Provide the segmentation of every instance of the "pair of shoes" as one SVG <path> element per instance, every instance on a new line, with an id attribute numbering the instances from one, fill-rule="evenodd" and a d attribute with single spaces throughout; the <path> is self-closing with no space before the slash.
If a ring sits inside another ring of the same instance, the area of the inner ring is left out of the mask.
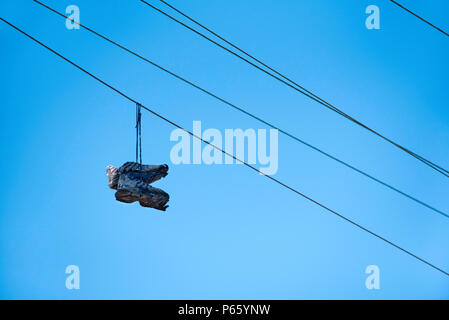
<path id="1" fill-rule="evenodd" d="M 147 207 L 165 211 L 168 206 L 166 204 L 169 200 L 169 196 L 167 193 L 160 189 L 152 187 L 150 184 L 166 176 L 168 171 L 168 165 L 141 165 L 135 162 L 127 162 L 119 168 L 116 168 L 112 166 L 107 166 L 107 175 L 110 188 L 118 191 L 115 193 L 116 200 L 126 203 L 132 203 L 138 201 L 142 207 Z"/>

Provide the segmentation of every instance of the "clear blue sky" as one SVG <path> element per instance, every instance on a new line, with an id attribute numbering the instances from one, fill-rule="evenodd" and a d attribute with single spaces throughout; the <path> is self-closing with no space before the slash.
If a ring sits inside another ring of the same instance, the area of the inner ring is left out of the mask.
<path id="1" fill-rule="evenodd" d="M 244 167 L 236 165 L 170 165 L 171 125 L 143 112 L 143 162 L 151 164 L 169 163 L 169 175 L 155 185 L 171 193 L 170 206 L 166 213 L 114 201 L 114 191 L 107 188 L 106 165 L 118 166 L 134 158 L 134 105 L 72 67 L 5 24 L 0 23 L 2 104 L 0 120 L 3 188 L 0 197 L 0 298 L 63 299 L 121 298 L 126 299 L 334 299 L 449 298 L 449 277 L 440 273 Z M 237 1 L 172 0 L 173 4 L 269 63 L 351 115 L 442 166 L 449 168 L 449 91 L 447 87 L 449 39 L 386 0 L 308 1 Z M 442 210 L 449 211 L 448 179 L 325 108 L 286 87 L 175 24 L 138 1 L 67 1 L 45 0 L 61 12 L 71 3 L 80 6 L 81 22 L 106 35 L 346 161 Z M 449 270 L 449 220 L 381 186 L 281 135 L 279 139 L 279 170 L 275 177 L 444 269 Z M 149 107 L 191 130 L 193 120 L 201 120 L 204 128 L 265 128 L 261 125 L 83 30 L 66 30 L 64 20 L 29 0 L 0 2 L 2 16 Z M 441 27 L 449 31 L 449 3 L 445 1 L 405 0 L 401 2 Z M 380 7 L 381 31 L 365 29 L 365 8 L 372 3 Z M 74 264 L 81 268 L 81 290 L 65 289 L 65 267 Z M 378 264 L 381 274 L 381 290 L 365 289 L 365 267 Z"/>

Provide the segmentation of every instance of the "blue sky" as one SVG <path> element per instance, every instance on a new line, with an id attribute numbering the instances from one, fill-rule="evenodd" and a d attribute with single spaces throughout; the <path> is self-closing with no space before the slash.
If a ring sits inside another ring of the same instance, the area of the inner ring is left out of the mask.
<path id="1" fill-rule="evenodd" d="M 0 298 L 55 299 L 448 299 L 449 278 L 241 165 L 171 165 L 169 155 L 174 143 L 168 139 L 174 128 L 144 111 L 142 120 L 143 162 L 170 165 L 169 175 L 154 185 L 170 193 L 169 209 L 164 213 L 114 201 L 114 191 L 107 188 L 106 167 L 135 159 L 134 105 L 2 23 L 0 27 L 1 41 L 2 104 L 0 121 L 3 189 L 0 196 Z M 309 1 L 238 1 L 175 0 L 171 3 L 259 57 L 351 115 L 447 169 L 449 165 L 449 92 L 447 85 L 449 43 L 447 37 L 385 0 Z M 168 20 L 138 1 L 44 1 L 62 13 L 70 3 L 80 6 L 81 22 L 336 156 L 442 210 L 449 211 L 448 179 L 341 117 L 288 88 Z M 155 111 L 191 130 L 193 120 L 201 120 L 204 128 L 266 128 L 84 30 L 66 30 L 64 20 L 29 0 L 0 2 L 0 15 Z M 275 177 L 442 268 L 449 271 L 449 220 L 280 135 L 279 140 L 279 169 Z M 442 28 L 449 31 L 449 5 L 447 1 L 402 0 L 404 4 Z M 380 6 L 381 30 L 365 29 L 365 8 L 371 4 Z M 74 264 L 80 267 L 80 290 L 65 289 L 65 267 Z M 381 290 L 367 290 L 365 268 L 369 265 L 379 265 Z"/>

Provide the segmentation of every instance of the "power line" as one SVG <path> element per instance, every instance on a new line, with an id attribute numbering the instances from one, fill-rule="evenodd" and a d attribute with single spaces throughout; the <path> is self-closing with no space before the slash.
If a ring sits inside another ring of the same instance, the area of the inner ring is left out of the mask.
<path id="1" fill-rule="evenodd" d="M 49 47 L 43 43 L 1 17 L 0 20 L 1 20 L 27 37 L 69 63 L 75 67 L 114 91 L 123 97 L 134 103 L 139 105 L 152 114 L 177 128 L 182 130 L 197 139 L 223 153 L 223 154 L 232 158 L 236 161 L 243 164 L 247 167 L 302 197 L 319 206 L 327 211 L 348 222 L 362 230 L 372 235 L 418 260 L 438 271 L 448 276 L 449 276 L 448 272 L 438 267 L 424 259 L 403 248 L 387 239 L 370 230 L 326 206 L 304 194 L 294 188 L 271 176 L 265 174 L 260 170 L 209 142 L 196 135 L 165 117 L 160 114 L 141 104 L 121 91 L 110 85 L 80 66 Z"/>
<path id="2" fill-rule="evenodd" d="M 389 0 L 393 3 L 399 7 L 413 15 L 429 25 L 442 33 L 449 37 L 449 34 L 440 28 L 431 23 L 418 15 L 405 7 L 397 2 L 393 0 Z"/>
<path id="3" fill-rule="evenodd" d="M 347 167 L 382 185 L 435 212 L 449 219 L 449 214 L 446 213 L 406 193 L 359 169 L 348 163 L 341 160 L 303 140 L 263 119 L 228 101 L 190 81 L 182 77 L 139 54 L 88 27 L 73 19 L 61 13 L 47 5 L 37 0 L 32 0 L 35 2 L 49 10 L 66 19 L 68 19 L 92 33 L 120 48 L 163 71 L 195 88 L 240 112 L 276 130 L 298 142 Z"/>
<path id="4" fill-rule="evenodd" d="M 321 104 L 326 104 L 328 108 L 329 108 L 346 118 L 356 123 L 387 141 L 428 165 L 437 171 L 448 177 L 448 171 L 432 162 L 403 147 L 368 127 L 343 112 L 339 109 L 303 87 L 294 81 L 269 66 L 246 51 L 240 48 L 197 21 L 163 0 L 158 0 L 202 28 L 212 34 L 250 58 L 254 60 L 287 81 L 293 84 L 300 89 L 299 91 L 304 94 L 301 89 L 313 97 L 321 101 Z M 174 18 L 165 12 L 151 5 L 145 1 L 140 0 L 155 10 L 161 13 L 192 31 L 203 37 L 209 41 L 222 48 L 241 59 L 243 58 L 238 55 L 205 36 L 196 30 L 193 29 Z M 245 59 L 243 60 L 273 77 L 272 75 L 259 68 Z M 275 79 L 282 81 L 274 76 Z"/>
<path id="5" fill-rule="evenodd" d="M 276 73 L 281 75 L 281 78 L 261 67 L 235 52 L 226 47 L 195 29 L 180 21 L 164 11 L 152 5 L 144 0 L 139 0 L 158 12 L 164 15 L 179 24 L 219 47 L 242 60 L 261 71 L 284 84 L 298 92 L 304 95 L 353 122 L 407 153 L 428 166 L 447 177 L 449 177 L 449 171 L 425 158 L 402 146 L 378 132 L 345 113 L 336 107 L 288 78 L 280 73 L 276 71 Z M 196 21 L 193 18 L 188 18 L 192 21 Z M 205 27 L 196 22 L 199 26 Z M 238 49 L 242 52 L 246 52 L 240 49 Z M 252 56 L 248 55 L 251 59 Z M 183 15 L 187 17 L 184 13 Z"/>

